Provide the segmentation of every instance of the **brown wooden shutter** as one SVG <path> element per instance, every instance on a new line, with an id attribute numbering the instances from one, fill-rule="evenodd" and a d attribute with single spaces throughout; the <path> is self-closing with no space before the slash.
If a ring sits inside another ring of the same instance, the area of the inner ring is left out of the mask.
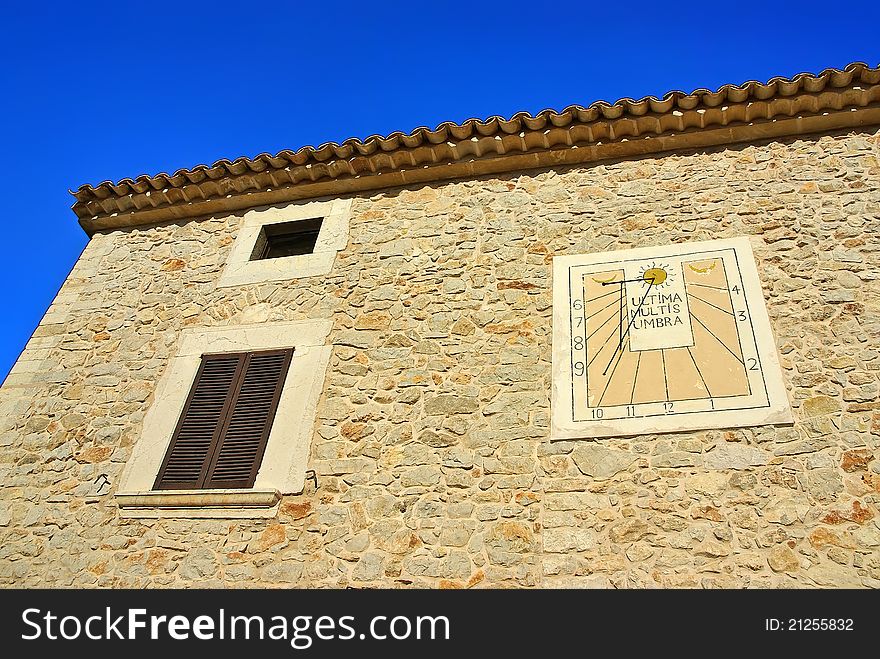
<path id="1" fill-rule="evenodd" d="M 207 459 L 220 434 L 221 427 L 242 362 L 240 354 L 234 355 L 203 356 L 202 361 L 156 481 L 154 489 L 193 489 L 201 487 L 207 467 Z"/>
<path id="2" fill-rule="evenodd" d="M 153 489 L 247 488 L 253 485 L 260 465 L 291 358 L 292 349 L 261 352 L 204 356 Z"/>
<path id="3" fill-rule="evenodd" d="M 235 400 L 219 445 L 212 458 L 205 488 L 239 488 L 252 486 L 264 452 L 291 355 L 290 351 L 252 353 L 245 355 L 245 364 Z"/>

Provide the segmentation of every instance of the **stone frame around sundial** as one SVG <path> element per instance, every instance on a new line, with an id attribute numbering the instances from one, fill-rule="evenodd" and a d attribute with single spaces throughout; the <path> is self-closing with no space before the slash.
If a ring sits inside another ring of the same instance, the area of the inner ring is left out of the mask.
<path id="1" fill-rule="evenodd" d="M 621 436 L 718 428 L 791 424 L 793 420 L 751 245 L 747 238 L 731 238 L 581 255 L 561 256 L 553 258 L 553 370 L 551 440 Z"/>

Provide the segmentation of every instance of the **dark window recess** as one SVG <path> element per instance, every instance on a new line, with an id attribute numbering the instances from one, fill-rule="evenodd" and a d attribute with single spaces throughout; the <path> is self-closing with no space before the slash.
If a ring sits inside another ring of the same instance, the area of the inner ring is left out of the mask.
<path id="1" fill-rule="evenodd" d="M 313 253 L 322 222 L 322 218 L 316 218 L 266 225 L 262 228 L 250 260 L 259 260 Z"/>
<path id="2" fill-rule="evenodd" d="M 224 489 L 252 487 L 259 469 L 292 355 L 292 349 L 204 356 L 154 485 L 154 489 Z"/>

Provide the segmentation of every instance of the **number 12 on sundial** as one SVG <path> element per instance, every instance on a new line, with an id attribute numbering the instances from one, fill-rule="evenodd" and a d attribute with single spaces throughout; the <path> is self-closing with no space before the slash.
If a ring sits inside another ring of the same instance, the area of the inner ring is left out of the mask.
<path id="1" fill-rule="evenodd" d="M 755 262 L 748 239 L 738 238 L 554 258 L 553 405 L 552 439 L 630 435 L 793 422 Z"/>

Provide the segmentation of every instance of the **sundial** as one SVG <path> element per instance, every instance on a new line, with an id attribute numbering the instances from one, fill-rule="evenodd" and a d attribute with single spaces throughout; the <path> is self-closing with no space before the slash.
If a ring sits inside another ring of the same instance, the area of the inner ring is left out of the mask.
<path id="1" fill-rule="evenodd" d="M 589 438 L 704 429 L 793 423 L 757 269 L 748 238 L 734 238 L 553 258 L 554 277 L 552 439 Z"/>

